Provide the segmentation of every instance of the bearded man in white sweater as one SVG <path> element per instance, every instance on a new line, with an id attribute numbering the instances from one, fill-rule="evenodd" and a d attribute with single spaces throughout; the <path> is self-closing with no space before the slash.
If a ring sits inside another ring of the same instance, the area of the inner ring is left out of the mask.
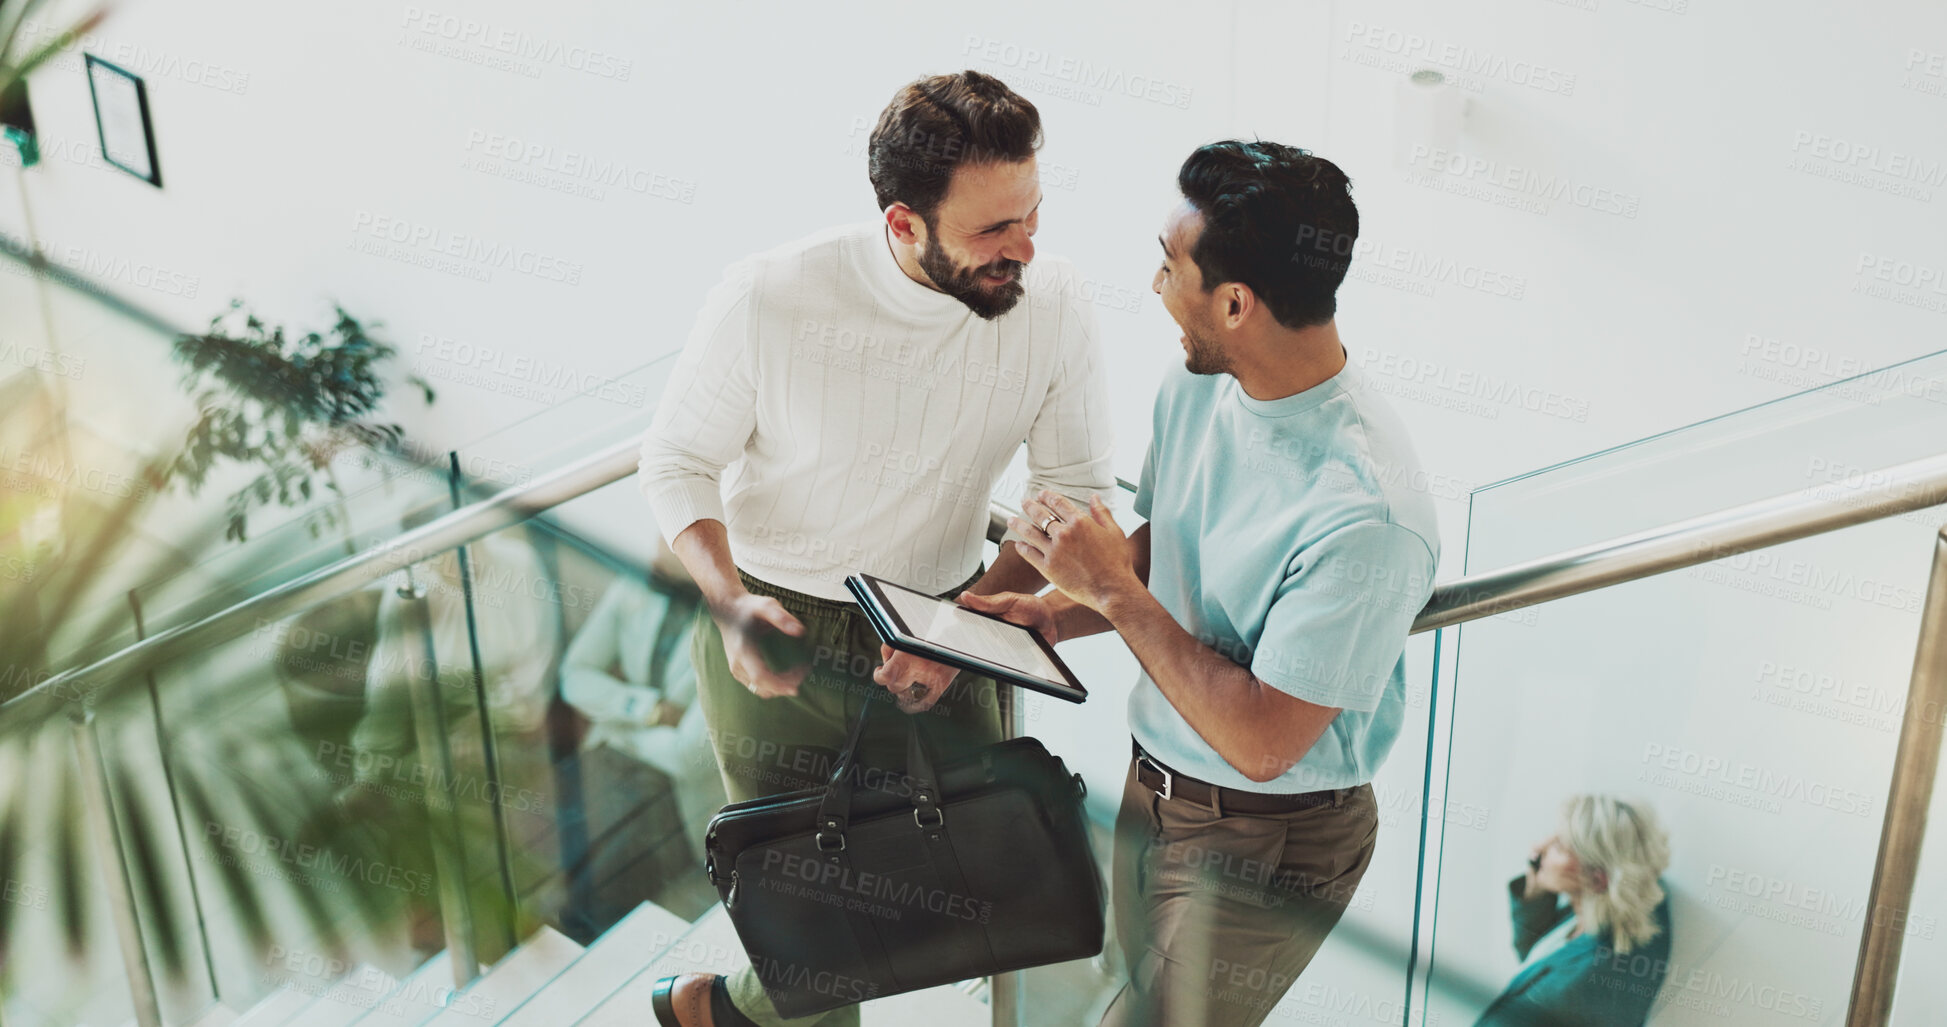
<path id="1" fill-rule="evenodd" d="M 1029 493 L 1048 488 L 1083 503 L 1114 486 L 1106 392 L 1094 318 L 1065 262 L 1036 257 L 1041 129 L 1036 107 L 990 75 L 967 71 L 919 79 L 900 89 L 869 137 L 869 172 L 882 214 L 870 222 L 831 229 L 733 263 L 705 301 L 643 445 L 638 482 L 663 533 L 704 594 L 692 651 L 702 706 L 731 801 L 823 785 L 866 699 L 886 688 L 909 715 L 930 711 L 925 728 L 943 759 L 999 739 L 995 683 L 883 648 L 842 583 L 857 570 L 940 596 L 1039 591 L 1045 580 L 1010 546 L 986 569 L 980 559 L 995 485 L 1025 441 Z M 787 1022 L 764 994 L 762 972 L 747 970 L 725 977 L 696 974 L 666 979 L 656 991 L 657 1019 L 680 1027 L 858 1023 L 856 1005 Z M 877 717 L 867 725 L 865 762 L 895 769 L 903 764 L 904 717 Z"/>

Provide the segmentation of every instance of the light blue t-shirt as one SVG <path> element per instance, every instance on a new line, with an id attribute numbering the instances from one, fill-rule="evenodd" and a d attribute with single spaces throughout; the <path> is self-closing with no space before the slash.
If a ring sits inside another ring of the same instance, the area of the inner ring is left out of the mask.
<path id="1" fill-rule="evenodd" d="M 1151 522 L 1150 591 L 1187 631 L 1279 691 L 1342 711 L 1302 760 L 1273 781 L 1253 782 L 1214 751 L 1143 672 L 1128 704 L 1132 732 L 1143 747 L 1172 769 L 1224 787 L 1266 793 L 1295 793 L 1369 783 L 1398 736 L 1405 708 L 1404 646 L 1408 629 L 1430 594 L 1440 544 L 1427 481 L 1399 419 L 1350 362 L 1337 376 L 1301 393 L 1270 401 L 1253 400 L 1230 375 L 1199 376 L 1177 367 L 1164 381 L 1155 403 L 1153 435 L 1134 508 Z"/>

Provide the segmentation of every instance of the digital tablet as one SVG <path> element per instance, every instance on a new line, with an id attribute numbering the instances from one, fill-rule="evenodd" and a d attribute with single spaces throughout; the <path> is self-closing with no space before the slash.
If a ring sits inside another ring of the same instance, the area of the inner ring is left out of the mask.
<path id="1" fill-rule="evenodd" d="M 1039 632 L 870 575 L 853 574 L 845 582 L 881 638 L 889 647 L 1077 703 L 1085 701 L 1088 693 Z"/>

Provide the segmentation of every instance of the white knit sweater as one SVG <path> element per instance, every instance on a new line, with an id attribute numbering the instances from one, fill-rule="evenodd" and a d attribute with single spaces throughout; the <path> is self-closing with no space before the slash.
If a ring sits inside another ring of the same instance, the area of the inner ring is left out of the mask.
<path id="1" fill-rule="evenodd" d="M 1113 488 L 1110 422 L 1095 320 L 1075 288 L 1072 267 L 1058 258 L 1038 257 L 1025 273 L 1026 294 L 1012 311 L 993 321 L 980 320 L 961 302 L 907 278 L 891 252 L 883 221 L 828 230 L 732 264 L 703 304 L 642 446 L 638 482 L 665 537 L 671 541 L 698 519 L 724 521 L 736 565 L 760 580 L 816 596 L 846 600 L 843 577 L 860 570 L 929 592 L 943 592 L 977 571 L 991 494 L 1025 440 L 1028 474 L 1006 500 L 1045 486 L 1080 499 Z"/>

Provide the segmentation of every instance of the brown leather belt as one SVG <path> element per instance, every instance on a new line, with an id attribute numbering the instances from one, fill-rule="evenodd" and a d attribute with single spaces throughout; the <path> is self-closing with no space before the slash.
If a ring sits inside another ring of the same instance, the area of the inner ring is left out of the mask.
<path id="1" fill-rule="evenodd" d="M 1165 799 L 1183 799 L 1229 813 L 1249 815 L 1268 815 L 1295 812 L 1333 804 L 1343 790 L 1331 789 L 1302 793 L 1268 794 L 1221 787 L 1175 772 L 1148 753 L 1132 738 L 1132 744 L 1138 782 Z"/>

